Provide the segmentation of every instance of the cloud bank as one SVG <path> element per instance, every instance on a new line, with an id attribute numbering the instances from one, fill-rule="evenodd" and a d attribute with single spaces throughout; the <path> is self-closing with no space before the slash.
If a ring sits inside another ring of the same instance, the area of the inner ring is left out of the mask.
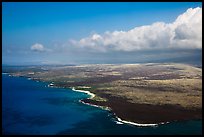
<path id="1" fill-rule="evenodd" d="M 202 49 L 202 8 L 199 7 L 195 8 L 190 8 L 185 12 L 177 17 L 175 21 L 171 23 L 158 22 L 148 25 L 137 27 L 128 31 L 118 31 L 110 32 L 108 31 L 101 35 L 96 33 L 88 37 L 83 38 L 79 40 L 70 40 L 70 44 L 78 47 L 95 51 L 99 51 L 103 52 L 110 51 L 137 51 L 141 50 L 164 49 Z M 43 46 L 36 45 L 34 49 L 43 50 Z"/>

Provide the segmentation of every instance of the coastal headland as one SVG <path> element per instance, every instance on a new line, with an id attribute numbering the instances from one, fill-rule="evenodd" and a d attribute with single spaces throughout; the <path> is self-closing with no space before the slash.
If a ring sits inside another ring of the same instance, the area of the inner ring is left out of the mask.
<path id="1" fill-rule="evenodd" d="M 24 76 L 36 80 L 49 82 L 58 87 L 71 88 L 82 92 L 86 92 L 91 95 L 91 97 L 80 101 L 86 104 L 91 104 L 97 106 L 101 106 L 104 108 L 108 108 L 111 112 L 115 114 L 119 121 L 132 124 L 139 125 L 141 124 L 145 126 L 158 124 L 162 124 L 175 121 L 198 119 L 202 119 L 202 68 L 197 67 L 185 64 L 169 63 L 149 63 L 147 64 L 102 64 L 70 66 L 33 66 L 18 70 L 14 69 L 6 70 L 10 75 L 17 76 Z"/>

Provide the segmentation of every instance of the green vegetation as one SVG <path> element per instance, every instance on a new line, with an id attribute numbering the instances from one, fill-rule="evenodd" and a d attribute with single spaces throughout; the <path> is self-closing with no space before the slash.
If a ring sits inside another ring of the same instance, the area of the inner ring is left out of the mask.
<path id="1" fill-rule="evenodd" d="M 95 96 L 95 97 L 91 99 L 95 101 L 105 102 L 108 100 L 106 99 L 98 96 Z"/>

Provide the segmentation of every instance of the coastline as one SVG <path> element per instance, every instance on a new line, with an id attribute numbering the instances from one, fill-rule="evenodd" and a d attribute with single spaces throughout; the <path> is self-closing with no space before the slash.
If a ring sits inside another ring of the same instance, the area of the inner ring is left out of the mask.
<path id="1" fill-rule="evenodd" d="M 84 102 L 82 98 L 80 101 L 79 99 L 79 102 L 87 105 L 100 108 L 106 110 L 110 111 L 111 109 L 107 107 L 97 105 L 89 103 Z M 91 99 L 96 96 L 94 95 L 96 94 L 94 94 L 89 91 L 82 90 L 78 90 L 73 87 L 71 89 L 76 92 L 80 92 L 85 93 L 91 96 L 92 97 L 90 97 L 86 99 Z"/>
<path id="2" fill-rule="evenodd" d="M 116 101 L 119 103 L 119 104 L 118 108 L 120 108 L 120 109 L 116 111 L 115 108 L 114 107 L 114 111 L 111 110 L 113 109 L 109 106 L 110 107 L 105 107 L 103 103 L 101 104 L 100 102 L 99 104 L 92 101 L 95 101 L 91 99 L 96 96 L 94 95 L 96 94 L 91 93 L 90 91 L 84 90 L 78 90 L 73 87 L 72 88 L 68 88 L 70 89 L 76 92 L 80 92 L 85 93 L 91 96 L 89 98 L 79 100 L 79 102 L 87 105 L 100 108 L 106 110 L 111 111 L 111 113 L 115 114 L 115 111 L 116 113 L 117 111 L 117 115 L 116 115 L 114 115 L 114 117 L 116 120 L 115 122 L 118 124 L 129 124 L 135 126 L 139 126 L 143 127 L 150 126 L 156 126 L 169 123 L 174 121 L 170 120 L 171 121 L 167 120 L 166 122 L 161 121 L 155 122 L 157 121 L 153 122 L 141 123 L 131 122 L 131 120 L 129 121 L 123 120 L 120 118 L 121 117 L 121 112 L 121 108 L 122 107 L 123 109 L 124 103 L 121 102 L 121 100 Z M 52 87 L 58 88 L 67 88 L 67 87 L 56 86 L 56 85 L 54 86 L 49 88 L 54 88 Z M 128 111 L 128 109 L 123 110 L 128 114 L 132 114 L 131 113 L 126 111 Z M 91 102 L 89 101 L 87 101 L 87 99 L 90 100 L 88 99 L 92 100 Z M 30 79 L 35 81 L 37 80 L 35 79 Z M 147 115 L 144 113 L 140 115 Z M 124 119 L 124 112 L 122 116 Z M 23 76 L 26 78 L 29 78 L 25 76 Z M 39 81 L 44 82 L 46 81 L 42 81 L 41 80 Z M 9 75 L 12 76 L 16 76 L 14 75 Z M 121 107 L 120 107 L 119 107 L 121 104 L 122 106 Z M 118 115 L 117 117 L 118 114 L 120 117 L 118 117 Z M 141 108 L 141 106 L 138 107 Z M 134 107 L 135 109 L 135 104 Z M 144 107 L 143 105 L 142 108 Z M 132 110 L 131 107 L 130 109 Z M 143 108 L 146 109 L 148 108 Z M 9 74 L 8 72 L 7 74 Z M 140 108 L 139 110 L 141 110 Z M 185 118 L 184 120 L 186 120 Z M 137 119 L 136 120 L 137 122 Z"/>
<path id="3" fill-rule="evenodd" d="M 91 96 L 91 97 L 87 99 L 91 99 L 96 96 L 94 95 L 96 94 L 94 94 L 89 91 L 81 90 L 77 90 L 73 87 L 71 88 L 73 91 L 85 93 Z"/>
<path id="4" fill-rule="evenodd" d="M 117 116 L 114 117 L 116 118 L 116 121 L 114 121 L 118 124 L 129 124 L 131 125 L 144 127 L 151 126 L 157 126 L 162 124 L 166 124 L 170 122 L 162 122 L 155 124 L 157 123 L 154 123 L 142 124 L 129 121 L 123 120 Z M 87 103 L 81 100 L 79 100 L 79 102 L 87 105 L 100 108 L 106 110 L 110 111 L 111 109 L 112 108 L 97 105 L 89 103 Z M 76 90 L 73 86 L 71 89 L 76 92 L 80 92 L 85 93 L 91 96 L 92 97 L 90 97 L 86 99 L 91 99 L 96 96 L 94 95 L 96 94 L 94 94 L 89 91 L 81 90 Z M 114 116 L 115 114 L 114 112 Z"/>
<path id="5" fill-rule="evenodd" d="M 152 127 L 164 124 L 167 124 L 171 122 L 163 122 L 156 124 L 141 124 L 129 121 L 122 120 L 122 119 L 116 116 L 116 118 L 118 121 L 119 122 L 127 124 L 131 124 L 132 125 L 145 127 L 148 126 L 154 126 Z"/>

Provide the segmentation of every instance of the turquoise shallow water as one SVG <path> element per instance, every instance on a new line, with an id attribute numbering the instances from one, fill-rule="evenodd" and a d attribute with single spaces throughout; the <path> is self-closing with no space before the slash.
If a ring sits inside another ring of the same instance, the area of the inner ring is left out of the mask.
<path id="1" fill-rule="evenodd" d="M 33 81 L 23 77 L 10 77 L 6 74 L 2 74 L 2 128 L 3 134 L 48 134 L 52 135 L 55 134 L 89 134 L 93 135 L 108 134 L 133 134 L 137 135 L 146 134 L 202 134 L 202 120 L 195 120 L 180 122 L 175 122 L 164 125 L 160 125 L 156 127 L 136 127 L 131 125 L 123 124 L 116 124 L 115 119 L 110 112 L 94 107 L 82 104 L 77 100 L 89 97 L 86 94 L 72 91 L 71 89 L 53 88 L 47 87 L 48 83 L 40 82 Z"/>

